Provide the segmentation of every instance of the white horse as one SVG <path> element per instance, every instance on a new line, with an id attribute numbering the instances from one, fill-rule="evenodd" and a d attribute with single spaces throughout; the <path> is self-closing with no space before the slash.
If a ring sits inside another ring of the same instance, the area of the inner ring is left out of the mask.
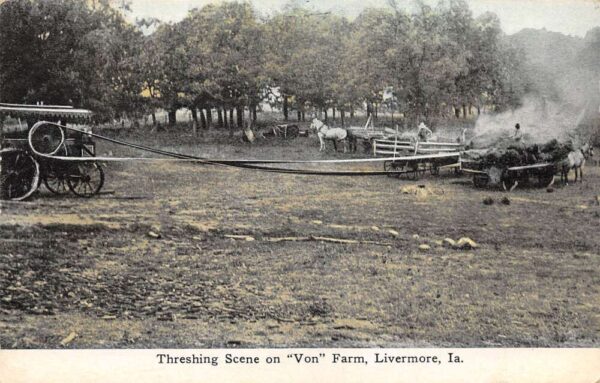
<path id="1" fill-rule="evenodd" d="M 311 121 L 310 130 L 314 130 L 317 134 L 320 142 L 320 152 L 326 149 L 325 140 L 329 140 L 333 142 L 335 151 L 337 151 L 337 142 L 344 141 L 344 152 L 345 154 L 347 149 L 344 139 L 345 141 L 348 136 L 348 132 L 346 129 L 338 128 L 331 128 L 326 125 L 321 121 L 315 118 Z"/>
<path id="2" fill-rule="evenodd" d="M 575 178 L 574 182 L 576 183 L 578 179 L 578 169 L 579 173 L 580 182 L 583 182 L 583 174 L 582 170 L 585 164 L 586 159 L 594 155 L 594 150 L 592 145 L 588 142 L 580 148 L 569 153 L 567 157 L 558 164 L 561 171 L 561 179 L 562 183 L 568 185 L 568 175 L 571 169 L 575 169 Z"/>

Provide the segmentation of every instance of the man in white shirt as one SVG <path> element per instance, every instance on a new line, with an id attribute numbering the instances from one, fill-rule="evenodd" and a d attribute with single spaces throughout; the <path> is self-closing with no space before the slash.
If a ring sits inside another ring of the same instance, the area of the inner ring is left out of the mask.
<path id="1" fill-rule="evenodd" d="M 425 122 L 421 122 L 418 128 L 418 132 L 417 135 L 420 141 L 427 141 L 427 139 L 431 137 L 433 133 L 432 132 L 424 123 Z"/>
<path id="2" fill-rule="evenodd" d="M 515 130 L 513 135 L 512 137 L 516 142 L 520 142 L 522 138 L 522 132 L 520 128 L 520 124 L 518 122 L 515 126 Z"/>

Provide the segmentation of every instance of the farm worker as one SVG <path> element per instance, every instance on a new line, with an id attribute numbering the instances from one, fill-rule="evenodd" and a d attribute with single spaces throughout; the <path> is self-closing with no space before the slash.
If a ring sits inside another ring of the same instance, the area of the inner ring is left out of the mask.
<path id="1" fill-rule="evenodd" d="M 466 133 L 467 129 L 466 127 L 462 129 L 460 137 L 457 140 L 459 143 L 464 144 L 466 143 Z"/>
<path id="2" fill-rule="evenodd" d="M 515 126 L 515 130 L 512 138 L 517 142 L 520 142 L 522 138 L 522 132 L 520 129 L 520 125 L 518 122 Z"/>
<path id="3" fill-rule="evenodd" d="M 420 141 L 427 141 L 428 138 L 432 136 L 432 131 L 426 126 L 424 122 L 421 122 L 418 128 L 418 132 L 417 135 Z"/>

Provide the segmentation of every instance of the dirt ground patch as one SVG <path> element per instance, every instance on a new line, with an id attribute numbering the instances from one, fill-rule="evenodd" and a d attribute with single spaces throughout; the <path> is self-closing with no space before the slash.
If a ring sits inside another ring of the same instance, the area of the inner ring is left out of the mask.
<path id="1" fill-rule="evenodd" d="M 78 334 L 65 347 L 84 348 L 115 347 L 145 347 L 424 346 L 527 346 L 537 347 L 598 346 L 600 337 L 600 237 L 596 234 L 600 223 L 600 168 L 586 168 L 586 182 L 547 192 L 543 189 L 518 189 L 512 193 L 474 189 L 466 177 L 458 178 L 449 172 L 411 182 L 384 177 L 354 178 L 293 176 L 171 162 L 158 164 L 116 164 L 107 166 L 106 194 L 90 199 L 54 196 L 42 189 L 33 200 L 23 203 L 0 202 L 0 348 L 56 348 L 72 332 Z M 231 158 L 348 158 L 339 153 L 319 153 L 315 137 L 257 145 L 218 145 L 205 142 L 177 146 L 178 150 Z M 443 240 L 470 237 L 480 246 L 474 250 L 460 250 L 444 247 Z M 357 242 L 329 242 L 318 238 L 332 238 Z M 489 196 L 497 203 L 486 205 L 481 202 Z M 505 195 L 511 200 L 509 206 L 499 202 Z"/>

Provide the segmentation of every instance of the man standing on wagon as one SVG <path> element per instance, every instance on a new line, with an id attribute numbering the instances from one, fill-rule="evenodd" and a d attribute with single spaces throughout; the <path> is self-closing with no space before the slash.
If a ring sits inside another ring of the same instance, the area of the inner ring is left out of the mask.
<path id="1" fill-rule="evenodd" d="M 426 126 L 424 122 L 421 122 L 418 128 L 418 131 L 417 136 L 420 142 L 421 141 L 427 141 L 432 135 L 433 134 L 431 130 Z"/>
<path id="2" fill-rule="evenodd" d="M 518 122 L 515 126 L 515 130 L 512 137 L 517 143 L 520 143 L 522 139 L 522 132 L 520 128 L 520 124 Z"/>

